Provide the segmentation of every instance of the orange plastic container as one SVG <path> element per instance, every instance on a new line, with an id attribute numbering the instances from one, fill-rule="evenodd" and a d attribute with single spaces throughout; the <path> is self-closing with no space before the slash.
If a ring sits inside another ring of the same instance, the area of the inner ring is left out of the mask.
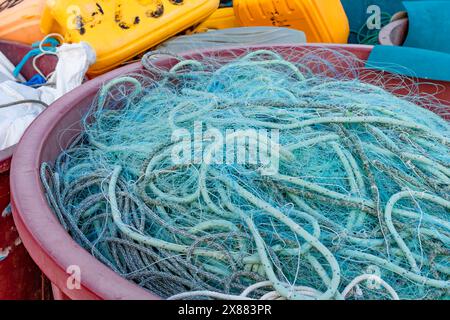
<path id="1" fill-rule="evenodd" d="M 0 39 L 14 41 L 29 44 L 41 40 L 44 36 L 40 29 L 40 23 L 42 14 L 45 4 L 45 0 L 24 0 L 24 1 L 11 8 L 5 10 L 0 13 Z"/>
<path id="2" fill-rule="evenodd" d="M 234 0 L 233 4 L 236 17 L 242 26 L 274 26 L 287 27 L 300 30 L 305 32 L 308 42 L 339 43 L 347 43 L 350 31 L 348 19 L 340 0 Z"/>
<path id="3" fill-rule="evenodd" d="M 139 54 L 157 45 L 167 39 L 203 21 L 219 7 L 219 0 L 78 0 L 48 0 L 43 15 L 41 27 L 43 32 L 48 33 L 58 32 L 63 35 L 67 42 L 78 42 L 83 41 L 87 42 L 95 49 L 97 56 L 97 61 L 89 70 L 89 75 L 98 75 L 112 69 Z"/>

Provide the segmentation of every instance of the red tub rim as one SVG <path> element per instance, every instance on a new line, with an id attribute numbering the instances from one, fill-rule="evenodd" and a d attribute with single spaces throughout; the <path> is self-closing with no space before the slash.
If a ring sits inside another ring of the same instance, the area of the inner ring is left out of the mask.
<path id="1" fill-rule="evenodd" d="M 63 228 L 48 205 L 44 195 L 39 176 L 41 152 L 51 130 L 65 114 L 68 110 L 72 110 L 83 97 L 80 93 L 87 94 L 97 91 L 102 84 L 117 76 L 142 70 L 142 65 L 138 62 L 113 71 L 90 81 L 58 100 L 49 108 L 28 128 L 16 150 L 11 169 L 11 185 L 13 216 L 22 239 L 33 258 L 49 279 L 69 297 L 73 299 L 159 299 L 157 296 L 126 280 L 107 267 L 78 245 Z M 348 50 L 357 54 L 362 59 L 367 59 L 373 47 L 362 45 L 331 45 L 317 44 L 295 45 L 272 46 L 272 48 L 324 47 Z M 82 290 L 70 290 L 66 288 L 66 280 L 68 276 L 65 272 L 69 266 L 77 263 L 81 269 L 81 284 Z M 254 46 L 245 49 L 263 49 L 271 46 Z M 229 49 L 243 50 L 242 46 Z M 219 50 L 210 50 L 214 52 Z"/>

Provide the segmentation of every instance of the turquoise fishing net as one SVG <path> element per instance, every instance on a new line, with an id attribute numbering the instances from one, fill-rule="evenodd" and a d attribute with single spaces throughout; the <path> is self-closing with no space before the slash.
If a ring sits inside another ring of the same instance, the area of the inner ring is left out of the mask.
<path id="1" fill-rule="evenodd" d="M 223 55 L 194 55 L 192 59 L 175 57 L 171 69 L 158 64 L 160 52 L 149 54 L 142 59 L 146 71 L 117 78 L 103 86 L 83 120 L 83 131 L 53 163 L 42 163 L 41 174 L 48 201 L 64 227 L 83 248 L 123 277 L 164 298 L 184 299 L 445 299 L 449 297 L 450 191 L 450 124 L 424 107 L 431 107 L 445 116 L 445 108 L 431 96 L 418 95 L 418 86 L 406 79 L 382 74 L 363 70 L 361 61 L 351 54 L 335 50 L 311 49 L 301 53 L 287 50 L 235 52 Z M 400 98 L 390 92 L 408 93 Z"/>

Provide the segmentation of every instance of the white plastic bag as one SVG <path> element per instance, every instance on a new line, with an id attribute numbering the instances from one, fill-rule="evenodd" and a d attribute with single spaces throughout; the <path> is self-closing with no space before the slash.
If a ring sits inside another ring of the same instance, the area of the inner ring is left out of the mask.
<path id="1" fill-rule="evenodd" d="M 44 102 L 49 104 L 82 84 L 83 80 L 88 69 L 96 60 L 96 55 L 94 50 L 85 42 L 74 44 L 64 44 L 57 49 L 58 61 L 55 71 L 48 81 L 57 85 L 53 88 L 44 86 L 38 89 L 41 93 Z"/>
<path id="2" fill-rule="evenodd" d="M 58 62 L 55 71 L 49 80 L 49 83 L 54 83 L 55 87 L 47 86 L 43 86 L 37 89 L 26 86 L 9 79 L 9 75 L 13 73 L 6 74 L 7 79 L 0 83 L 0 150 L 7 148 L 19 142 L 20 138 L 31 123 L 44 109 L 43 104 L 32 103 L 28 103 L 2 108 L 1 105 L 22 100 L 39 100 L 47 104 L 51 104 L 57 99 L 82 84 L 85 75 L 90 65 L 94 63 L 96 58 L 95 53 L 91 47 L 86 43 L 82 42 L 77 44 L 64 44 L 57 49 Z"/>

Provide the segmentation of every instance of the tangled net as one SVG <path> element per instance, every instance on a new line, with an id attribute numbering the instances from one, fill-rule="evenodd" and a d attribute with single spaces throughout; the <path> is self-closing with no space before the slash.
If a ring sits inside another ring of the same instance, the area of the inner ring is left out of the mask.
<path id="1" fill-rule="evenodd" d="M 446 121 L 421 106 L 440 108 L 437 101 L 416 94 L 418 88 L 406 82 L 393 81 L 391 91 L 407 87 L 411 94 L 399 98 L 381 87 L 381 75 L 362 71 L 359 59 L 348 53 L 313 48 L 300 54 L 259 50 L 250 53 L 179 60 L 170 70 L 159 65 L 155 54 L 147 55 L 142 61 L 148 72 L 117 78 L 103 87 L 83 122 L 83 131 L 53 164 L 42 163 L 41 174 L 49 203 L 65 228 L 78 243 L 121 276 L 164 298 L 179 299 L 217 298 L 224 299 L 449 299 L 450 189 L 450 126 Z M 267 163 L 247 157 L 245 161 L 218 161 L 224 144 L 273 155 L 277 170 L 267 170 Z M 181 149 L 194 158 L 201 153 L 200 161 L 174 162 Z M 218 139 L 218 132 L 227 137 L 224 142 Z M 189 150 L 196 140 L 202 143 Z M 263 128 L 271 134 L 259 134 Z M 182 134 L 174 139 L 174 131 Z"/>

